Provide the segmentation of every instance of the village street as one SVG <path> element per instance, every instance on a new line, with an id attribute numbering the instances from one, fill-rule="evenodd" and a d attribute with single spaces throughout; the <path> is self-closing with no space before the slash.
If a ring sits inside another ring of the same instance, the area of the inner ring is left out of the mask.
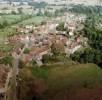
<path id="1" fill-rule="evenodd" d="M 25 45 L 23 49 L 22 49 L 20 54 L 19 55 L 15 54 L 12 54 L 13 58 L 14 58 L 13 65 L 14 65 L 13 68 L 12 72 L 11 85 L 10 97 L 9 100 L 17 100 L 17 89 L 16 91 L 17 87 L 17 77 L 19 73 L 19 67 L 18 69 L 20 57 L 22 54 L 25 48 Z"/>

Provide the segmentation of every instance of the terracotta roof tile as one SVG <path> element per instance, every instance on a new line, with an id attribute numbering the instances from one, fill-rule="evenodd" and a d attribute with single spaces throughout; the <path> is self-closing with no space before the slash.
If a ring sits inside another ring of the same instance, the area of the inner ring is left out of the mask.
<path id="1" fill-rule="evenodd" d="M 10 70 L 11 69 L 6 66 L 1 64 L 0 65 L 0 88 L 3 88 L 5 85 L 8 74 L 8 73 Z"/>

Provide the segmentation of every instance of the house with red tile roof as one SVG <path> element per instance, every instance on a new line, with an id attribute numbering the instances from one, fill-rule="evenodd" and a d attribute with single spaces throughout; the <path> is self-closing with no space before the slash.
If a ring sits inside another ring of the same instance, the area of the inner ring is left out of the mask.
<path id="1" fill-rule="evenodd" d="M 47 54 L 51 52 L 51 49 L 50 48 L 46 46 L 41 46 L 43 47 L 30 48 L 30 53 L 26 54 L 22 54 L 21 59 L 25 64 L 28 64 L 32 59 L 33 61 L 33 59 L 37 62 L 42 60 L 42 56 L 45 54 Z"/>
<path id="2" fill-rule="evenodd" d="M 10 88 L 10 81 L 12 80 L 10 80 L 12 76 L 12 69 L 8 66 L 7 66 L 0 64 L 0 100 L 8 100 L 9 96 Z"/>

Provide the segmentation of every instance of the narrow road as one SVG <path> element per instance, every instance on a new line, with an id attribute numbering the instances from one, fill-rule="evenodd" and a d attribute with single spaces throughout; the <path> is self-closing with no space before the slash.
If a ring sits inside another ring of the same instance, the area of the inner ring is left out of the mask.
<path id="1" fill-rule="evenodd" d="M 25 49 L 25 45 L 24 47 L 19 55 L 13 55 L 14 60 L 13 61 L 13 69 L 12 73 L 11 86 L 11 91 L 9 100 L 17 100 L 17 89 L 16 91 L 17 85 L 17 79 L 16 81 L 17 77 L 18 73 L 19 75 L 19 70 L 18 65 L 19 67 L 19 61 L 20 57 Z"/>
<path id="2" fill-rule="evenodd" d="M 13 73 L 12 71 L 13 76 L 11 80 L 11 93 L 10 100 L 17 100 L 16 89 L 17 84 L 16 80 L 16 76 L 18 72 L 18 69 L 19 59 L 14 59 L 13 65 L 14 63 L 13 69 Z"/>

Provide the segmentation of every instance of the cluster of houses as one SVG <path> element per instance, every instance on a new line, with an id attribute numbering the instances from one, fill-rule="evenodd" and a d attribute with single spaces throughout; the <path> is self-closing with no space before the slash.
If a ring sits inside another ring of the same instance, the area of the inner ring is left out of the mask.
<path id="1" fill-rule="evenodd" d="M 34 60 L 40 67 L 43 63 L 42 62 L 43 55 L 47 54 L 51 55 L 53 54 L 51 48 L 52 50 L 51 46 L 54 44 L 55 46 L 60 52 L 65 54 L 69 56 L 69 55 L 74 53 L 76 51 L 82 47 L 83 47 L 83 44 L 87 43 L 87 42 L 83 36 L 79 34 L 75 34 L 76 30 L 77 30 L 81 23 L 85 18 L 86 17 L 76 17 L 74 18 L 75 15 L 66 13 L 68 14 L 63 15 L 65 16 L 59 17 L 58 17 L 49 21 L 49 20 L 44 24 L 37 26 L 31 25 L 27 25 L 23 27 L 18 27 L 17 30 L 20 34 L 8 37 L 8 41 L 9 43 L 14 45 L 15 47 L 12 52 L 11 50 L 12 56 L 19 57 L 21 58 L 19 59 L 25 63 L 25 64 L 29 64 L 30 61 Z M 1 65 L 0 66 L 0 100 L 9 100 L 10 92 L 10 83 L 12 76 L 12 70 L 9 66 Z M 69 32 L 70 33 L 67 33 L 63 31 L 57 31 L 56 28 L 59 24 L 60 21 L 65 22 L 65 27 L 68 28 Z M 6 54 L 4 54 L 0 53 L 0 58 Z M 67 19 L 70 17 L 72 19 Z M 27 52 L 24 51 L 27 50 Z M 21 56 L 18 56 L 19 55 Z"/>
<path id="2" fill-rule="evenodd" d="M 85 18 L 86 17 L 76 17 L 74 18 L 75 15 L 67 13 L 67 14 L 63 15 L 65 16 L 55 18 L 50 21 L 47 21 L 45 24 L 37 26 L 30 25 L 26 25 L 26 26 L 21 28 L 21 27 L 16 30 L 21 33 L 23 33 L 22 34 L 11 36 L 13 37 L 9 37 L 9 42 L 12 43 L 17 44 L 15 43 L 20 43 L 25 45 L 23 49 L 25 48 L 29 49 L 29 53 L 22 53 L 21 57 L 20 58 L 22 61 L 26 63 L 26 64 L 32 60 L 35 60 L 40 66 L 42 63 L 42 59 L 43 55 L 47 54 L 51 54 L 51 48 L 52 44 L 54 44 L 61 50 L 67 55 L 73 54 L 75 51 L 82 47 L 82 44 L 86 41 L 83 41 L 84 39 L 85 38 L 80 35 L 76 35 L 74 34 L 76 31 L 78 27 L 81 23 Z M 56 28 L 58 25 L 60 21 L 65 22 L 65 27 L 68 28 L 69 32 L 70 33 L 68 33 L 61 31 L 57 31 Z M 18 47 L 17 52 L 19 51 L 20 52 L 23 50 L 19 48 L 21 47 Z M 70 20 L 68 19 L 70 16 Z M 71 20 L 72 18 L 72 22 Z"/>
<path id="3" fill-rule="evenodd" d="M 2 64 L 0 64 L 0 100 L 11 100 L 9 99 L 10 97 L 10 91 L 11 85 L 10 84 L 12 76 L 12 69 L 8 66 L 6 66 Z"/>
<path id="4" fill-rule="evenodd" d="M 14 11 L 17 15 L 19 13 L 18 9 L 21 8 L 23 13 L 26 14 L 30 14 L 31 16 L 32 12 L 34 14 L 38 13 L 38 9 L 36 9 L 34 10 L 32 6 L 29 5 L 29 0 L 28 1 L 26 0 L 17 1 L 13 0 L 13 1 L 4 0 L 0 0 L 0 13 L 3 14 L 12 14 Z"/>

